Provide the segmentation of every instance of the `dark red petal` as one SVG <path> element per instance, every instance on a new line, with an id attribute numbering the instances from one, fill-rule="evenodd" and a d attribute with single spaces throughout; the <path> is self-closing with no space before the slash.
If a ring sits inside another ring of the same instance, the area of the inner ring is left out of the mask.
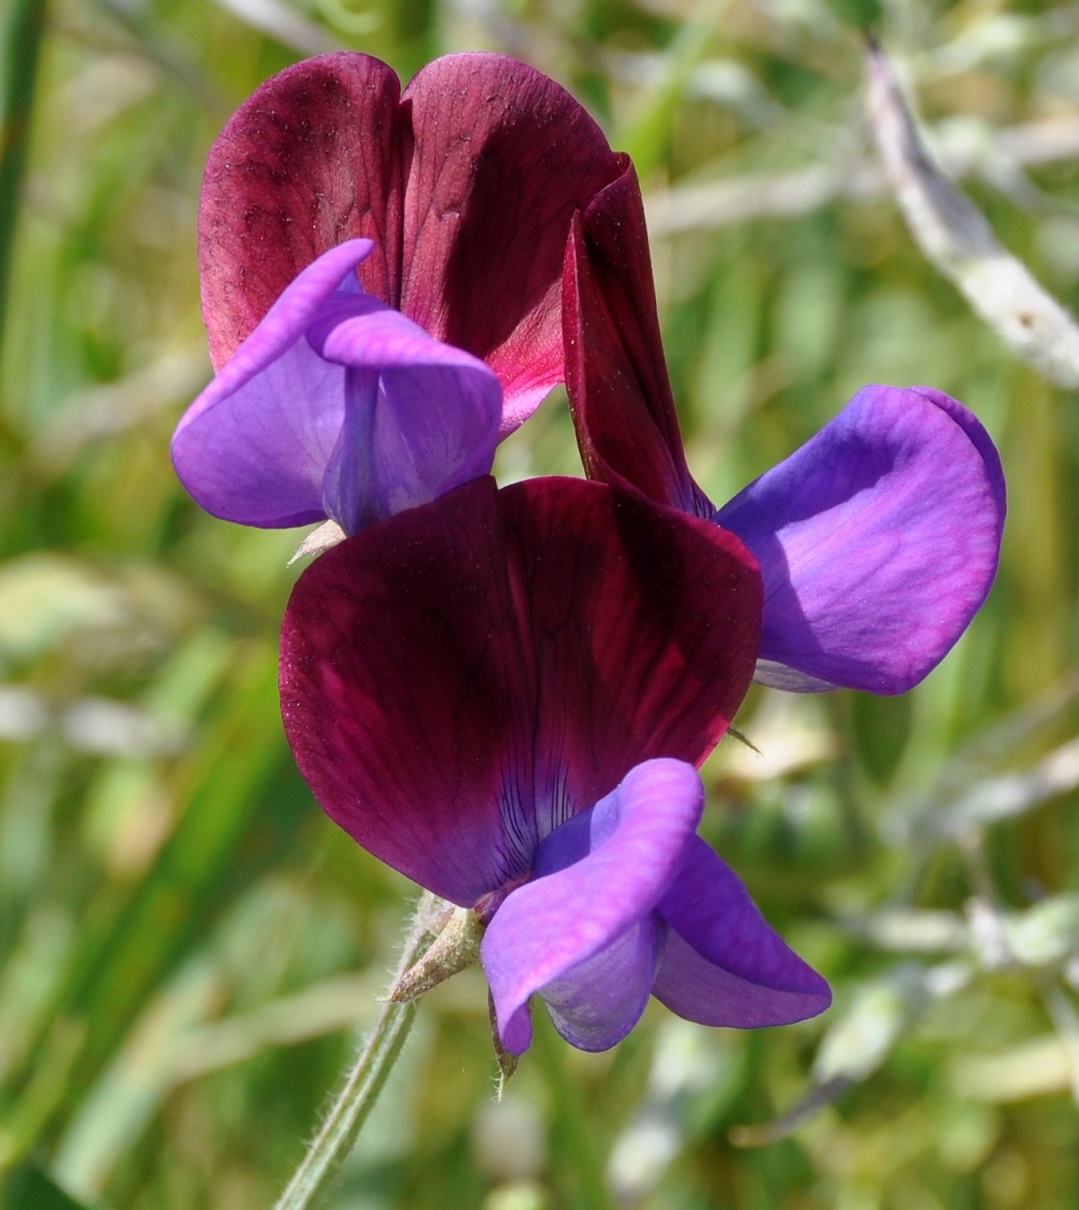
<path id="1" fill-rule="evenodd" d="M 626 158 L 612 152 L 600 128 L 573 97 L 551 80 L 523 64 L 500 55 L 472 53 L 441 58 L 421 71 L 406 90 L 404 103 L 410 106 L 416 147 L 406 191 L 402 310 L 438 338 L 487 360 L 502 381 L 505 395 L 504 433 L 516 427 L 563 376 L 560 285 L 565 244 L 573 215 L 621 172 Z"/>
<path id="2" fill-rule="evenodd" d="M 566 382 L 583 462 L 589 477 L 613 484 L 633 487 L 653 499 L 706 518 L 714 509 L 689 475 L 666 366 L 659 327 L 643 206 L 635 171 L 628 165 L 620 177 L 602 192 L 575 223 L 565 260 L 563 320 L 566 350 Z"/>
<path id="3" fill-rule="evenodd" d="M 518 597 L 528 601 L 529 651 L 535 723 L 535 782 L 541 836 L 611 792 L 635 765 L 655 757 L 671 757 L 699 765 L 724 734 L 747 689 L 759 643 L 762 591 L 756 562 L 735 536 L 705 522 L 656 506 L 638 496 L 571 479 L 530 480 L 502 491 L 502 507 L 517 550 L 510 567 Z"/>
<path id="4" fill-rule="evenodd" d="M 736 539 L 715 526 L 581 480 L 533 480 L 498 492 L 487 478 L 391 519 L 333 548 L 303 573 L 289 604 L 282 633 L 281 690 L 285 729 L 302 771 L 324 809 L 366 849 L 434 892 L 466 906 L 527 876 L 539 841 L 566 818 L 599 802 L 637 763 L 659 755 L 699 763 L 721 737 L 750 682 L 759 640 L 761 589 L 756 564 Z"/>
<path id="5" fill-rule="evenodd" d="M 199 217 L 199 246 L 203 309 L 215 369 L 222 366 L 299 271 L 325 251 L 350 238 L 362 236 L 375 240 L 375 250 L 358 270 L 362 289 L 396 306 L 400 253 L 403 158 L 407 155 L 410 136 L 399 120 L 399 80 L 389 67 L 370 56 L 345 52 L 312 58 L 283 71 L 262 85 L 235 113 L 211 148 L 204 178 Z"/>
<path id="6" fill-rule="evenodd" d="M 505 550 L 493 480 L 486 478 L 465 486 L 434 504 L 402 513 L 331 549 L 302 573 L 286 610 L 281 639 L 280 688 L 285 729 L 301 770 L 324 809 L 367 850 L 438 894 L 469 905 L 513 873 L 501 846 L 500 794 L 514 767 L 515 693 L 523 675 L 517 624 L 504 570 Z"/>

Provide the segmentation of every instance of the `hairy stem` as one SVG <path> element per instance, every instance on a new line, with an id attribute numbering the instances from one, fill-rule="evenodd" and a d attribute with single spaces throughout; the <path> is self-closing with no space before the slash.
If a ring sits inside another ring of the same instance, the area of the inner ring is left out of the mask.
<path id="1" fill-rule="evenodd" d="M 417 1012 L 417 1002 L 399 1003 L 388 999 L 384 1004 L 375 1026 L 360 1046 L 355 1062 L 308 1152 L 275 1206 L 275 1210 L 305 1210 L 316 1205 L 332 1186 L 403 1047 Z M 396 987 L 402 977 L 424 954 L 435 938 L 430 928 L 446 905 L 426 891 L 420 898 L 407 935 L 400 962 L 391 986 Z"/>

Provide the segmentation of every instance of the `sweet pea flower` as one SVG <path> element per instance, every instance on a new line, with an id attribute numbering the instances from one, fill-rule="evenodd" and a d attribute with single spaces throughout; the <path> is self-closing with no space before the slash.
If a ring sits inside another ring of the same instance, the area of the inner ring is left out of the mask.
<path id="1" fill-rule="evenodd" d="M 297 581 L 282 628 L 280 681 L 283 721 L 297 764 L 324 810 L 365 849 L 429 890 L 476 914 L 486 926 L 481 952 L 502 1045 L 520 1055 L 531 1042 L 529 999 L 538 994 L 563 1038 L 587 1051 L 607 1049 L 629 1033 L 652 994 L 681 1016 L 706 1024 L 750 1027 L 788 1023 L 816 1014 L 829 1004 L 829 987 L 767 925 L 734 874 L 695 833 L 704 802 L 697 766 L 720 740 L 751 679 L 759 642 L 761 584 L 755 560 L 732 533 L 632 494 L 583 480 L 539 479 L 498 490 L 487 476 L 348 538 L 313 563 Z"/>
<path id="2" fill-rule="evenodd" d="M 641 198 L 633 168 L 628 168 L 577 219 L 567 250 L 564 282 L 567 385 L 582 457 L 589 477 L 628 488 L 738 533 L 758 560 L 764 583 L 764 618 L 756 680 L 795 692 L 850 687 L 882 694 L 900 694 L 919 682 L 950 650 L 988 594 L 997 568 L 1006 504 L 1003 471 L 992 441 L 972 413 L 946 394 L 930 388 L 865 387 L 816 437 L 717 510 L 688 471 L 662 349 Z"/>
<path id="3" fill-rule="evenodd" d="M 265 82 L 229 121 L 209 153 L 200 205 L 199 242 L 203 311 L 217 377 L 181 419 L 171 450 L 178 475 L 194 498 L 215 516 L 261 527 L 290 526 L 331 518 L 349 533 L 490 471 L 496 443 L 522 423 L 564 374 L 560 312 L 563 253 L 572 217 L 623 171 L 626 158 L 612 152 L 597 125 L 563 88 L 522 63 L 494 54 L 467 54 L 444 57 L 421 70 L 404 93 L 390 67 L 366 55 L 346 52 L 306 60 Z"/>

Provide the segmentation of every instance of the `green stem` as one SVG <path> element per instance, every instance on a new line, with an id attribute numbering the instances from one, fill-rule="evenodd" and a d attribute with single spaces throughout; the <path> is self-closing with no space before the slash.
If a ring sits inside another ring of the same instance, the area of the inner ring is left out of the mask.
<path id="1" fill-rule="evenodd" d="M 399 1003 L 387 1000 L 372 1031 L 360 1046 L 354 1065 L 311 1146 L 289 1184 L 276 1204 L 274 1210 L 303 1210 L 316 1205 L 334 1184 L 339 1168 L 347 1157 L 391 1070 L 402 1049 L 417 1012 L 417 1002 Z M 432 942 L 431 926 L 445 904 L 426 891 L 420 898 L 407 935 L 400 963 L 391 986 L 396 987 L 402 975 L 422 957 Z"/>
<path id="2" fill-rule="evenodd" d="M 0 166 L 0 335 L 3 332 L 15 227 L 23 175 L 47 0 L 8 0 L 0 28 Z"/>

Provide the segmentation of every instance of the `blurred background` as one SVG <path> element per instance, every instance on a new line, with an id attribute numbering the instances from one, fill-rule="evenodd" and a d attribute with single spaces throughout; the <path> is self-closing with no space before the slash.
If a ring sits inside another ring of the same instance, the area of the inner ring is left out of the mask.
<path id="1" fill-rule="evenodd" d="M 865 107 L 864 23 L 871 25 L 918 105 L 937 156 L 987 216 L 998 237 L 1066 306 L 1079 303 L 1079 6 L 1048 0 L 711 0 L 2 0 L 0 199 L 0 1207 L 19 1210 L 267 1207 L 287 1180 L 383 989 L 414 888 L 360 850 L 323 817 L 292 765 L 276 708 L 276 641 L 300 534 L 245 530 L 204 516 L 175 482 L 167 455 L 172 426 L 211 375 L 199 311 L 195 235 L 201 169 L 209 145 L 233 109 L 266 77 L 304 55 L 344 46 L 384 57 L 404 79 L 446 51 L 493 48 L 521 57 L 568 86 L 636 162 L 644 185 L 668 356 L 695 475 L 721 501 L 810 437 L 866 382 L 931 383 L 974 408 L 1001 448 L 1012 494 L 1001 572 L 988 604 L 944 664 L 914 693 L 890 701 L 849 693 L 804 698 L 755 689 L 736 721 L 762 754 L 727 741 L 704 769 L 712 800 L 705 832 L 793 946 L 833 981 L 837 1003 L 823 1018 L 784 1030 L 738 1033 L 686 1025 L 653 1002 L 642 1025 L 612 1053 L 585 1056 L 542 1031 L 498 1105 L 482 976 L 468 971 L 432 993 L 332 1201 L 333 1210 L 542 1210 L 625 1207 L 671 1210 L 1072 1210 L 1079 1202 L 1079 664 L 1076 660 L 1079 416 L 1075 397 L 1017 359 L 920 252 L 881 173 Z M 563 396 L 556 395 L 500 452 L 500 479 L 580 470 Z"/>

